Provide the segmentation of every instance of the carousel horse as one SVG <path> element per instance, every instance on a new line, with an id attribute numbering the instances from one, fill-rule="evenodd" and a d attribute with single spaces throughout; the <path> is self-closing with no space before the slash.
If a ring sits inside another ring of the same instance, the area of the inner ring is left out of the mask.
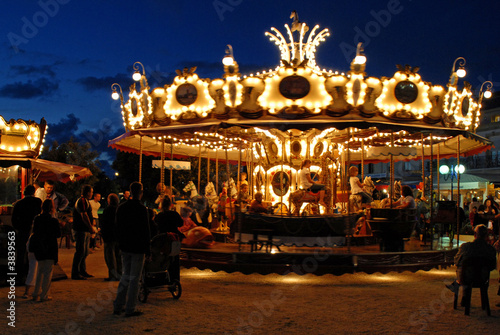
<path id="1" fill-rule="evenodd" d="M 187 185 L 183 189 L 184 192 L 190 192 L 189 200 L 186 205 L 193 209 L 192 220 L 196 222 L 198 225 L 208 227 L 210 224 L 208 220 L 210 212 L 207 198 L 203 197 L 204 196 L 199 195 L 195 185 L 194 185 L 193 181 L 189 181 Z"/>
<path id="2" fill-rule="evenodd" d="M 394 186 L 394 196 L 393 201 L 398 201 L 401 196 L 401 181 L 395 181 Z M 390 197 L 383 199 L 381 203 L 380 204 L 380 208 L 388 207 L 390 203 Z"/>
<path id="3" fill-rule="evenodd" d="M 291 193 L 290 197 L 292 204 L 292 215 L 299 215 L 301 207 L 305 202 L 309 203 L 308 208 L 305 208 L 303 213 L 304 215 L 311 214 L 320 214 L 318 202 L 319 200 L 319 193 L 313 193 L 309 191 L 299 189 Z M 333 210 L 330 206 L 331 200 L 333 196 L 333 191 L 331 187 L 333 175 L 328 166 L 335 161 L 335 157 L 329 152 L 328 152 L 321 156 L 321 169 L 319 175 L 319 179 L 325 186 L 324 202 L 328 205 L 326 209 L 326 213 L 329 214 L 333 212 Z M 329 162 L 329 160 L 333 161 Z"/>
<path id="4" fill-rule="evenodd" d="M 217 194 L 214 186 L 212 182 L 209 182 L 205 188 L 205 198 L 208 200 L 209 216 L 208 220 L 210 224 L 214 218 L 217 218 L 217 213 L 219 196 Z"/>
<path id="5" fill-rule="evenodd" d="M 363 209 L 362 203 L 362 199 L 361 195 L 353 194 L 352 193 L 349 197 L 349 205 L 352 211 L 358 211 Z M 370 176 L 365 176 L 363 183 L 364 185 L 362 190 L 370 195 L 372 195 L 375 188 L 374 182 L 372 180 Z"/>
<path id="6" fill-rule="evenodd" d="M 235 199 L 237 196 L 238 191 L 235 183 L 232 177 L 229 180 L 229 186 L 227 182 L 227 181 L 223 183 L 223 187 L 225 187 L 229 192 L 228 194 L 231 199 Z"/>

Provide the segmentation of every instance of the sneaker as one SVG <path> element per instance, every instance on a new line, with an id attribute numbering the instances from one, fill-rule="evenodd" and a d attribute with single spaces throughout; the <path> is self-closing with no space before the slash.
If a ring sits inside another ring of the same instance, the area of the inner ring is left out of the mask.
<path id="1" fill-rule="evenodd" d="M 50 301 L 53 300 L 52 296 L 47 296 L 46 298 L 40 299 L 39 303 L 40 302 Z"/>
<path id="2" fill-rule="evenodd" d="M 144 314 L 143 312 L 139 310 L 135 310 L 134 312 L 130 313 L 126 313 L 125 316 L 126 317 L 140 316 Z"/>

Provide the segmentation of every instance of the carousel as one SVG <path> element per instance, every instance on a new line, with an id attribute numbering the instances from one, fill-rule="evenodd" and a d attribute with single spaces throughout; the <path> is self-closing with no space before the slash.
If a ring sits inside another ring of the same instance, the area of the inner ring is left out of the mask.
<path id="1" fill-rule="evenodd" d="M 299 264 L 312 255 L 317 248 L 332 248 L 328 258 L 322 258 L 316 272 L 379 271 L 392 265 L 400 269 L 422 269 L 451 264 L 456 250 L 451 244 L 446 248 L 437 248 L 431 241 L 428 253 L 405 251 L 356 249 L 356 232 L 372 236 L 368 221 L 379 228 L 385 224 L 393 231 L 408 230 L 399 227 L 407 213 L 393 212 L 379 218 L 383 225 L 358 206 L 359 199 L 348 191 L 348 168 L 353 165 L 359 166 L 360 179 L 364 178 L 366 164 L 389 163 L 391 185 L 397 184 L 394 180 L 394 162 L 416 160 L 436 162 L 438 170 L 441 158 L 456 158 L 458 166 L 461 157 L 480 153 L 491 147 L 490 141 L 475 134 L 480 117 L 482 97 L 488 97 L 492 84 L 487 82 L 486 91 L 475 100 L 470 86 L 466 81 L 459 87 L 465 61 L 461 56 L 454 63 L 450 80 L 446 87 L 431 84 L 420 77 L 417 67 L 397 65 L 395 73 L 382 78 L 369 77 L 366 72 L 366 59 L 361 43 L 347 73 L 319 68 L 314 58 L 317 48 L 329 35 L 328 31 L 299 21 L 297 13 L 293 12 L 291 26 L 285 24 L 284 34 L 275 28 L 265 34 L 277 45 L 281 56 L 278 67 L 247 75 L 241 75 L 229 44 L 223 62 L 224 75 L 219 79 L 202 79 L 196 73 L 196 67 L 179 70 L 172 84 L 154 88 L 149 87 L 144 68 L 139 61 L 134 64 L 136 84 L 131 85 L 127 101 L 119 84 L 112 84 L 113 99 L 120 99 L 125 133 L 108 142 L 112 148 L 141 155 L 153 155 L 161 158 L 162 171 L 160 183 L 172 186 L 174 171 L 170 168 L 170 183 L 164 176 L 165 159 L 178 160 L 190 156 L 203 160 L 238 165 L 238 175 L 229 176 L 227 181 L 229 197 L 238 192 L 241 167 L 246 166 L 250 196 L 260 192 L 273 211 L 268 214 L 250 214 L 238 209 L 238 204 L 229 201 L 229 216 L 234 218 L 231 224 L 236 250 L 225 243 L 210 252 L 212 259 L 204 258 L 203 251 L 185 248 L 183 264 L 187 266 L 246 272 L 258 271 L 283 273 L 290 270 L 289 263 Z M 297 175 L 303 160 L 311 160 L 311 175 L 325 185 L 324 206 L 318 205 L 318 195 L 298 188 Z M 423 195 L 432 199 L 432 163 L 431 172 L 422 169 Z M 216 171 L 216 180 L 198 174 L 198 191 L 214 182 L 218 195 L 220 182 Z M 228 223 L 220 219 L 213 232 L 225 232 Z M 398 191 L 397 187 L 390 187 L 389 210 Z"/>

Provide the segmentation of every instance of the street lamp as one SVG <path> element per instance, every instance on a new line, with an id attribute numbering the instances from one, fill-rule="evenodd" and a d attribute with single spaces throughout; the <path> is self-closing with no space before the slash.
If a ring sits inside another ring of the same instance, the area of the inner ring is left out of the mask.
<path id="1" fill-rule="evenodd" d="M 485 81 L 481 86 L 479 92 L 479 96 L 478 100 L 477 107 L 474 111 L 473 117 L 472 118 L 471 131 L 474 132 L 476 131 L 476 125 L 479 123 L 480 111 L 483 97 L 487 99 L 488 99 L 492 96 L 492 92 L 491 90 L 494 84 L 490 81 Z M 483 91 L 483 88 L 485 85 L 486 83 L 486 89 L 487 90 Z"/>
<path id="2" fill-rule="evenodd" d="M 226 47 L 225 51 L 225 55 L 222 61 L 222 63 L 226 66 L 232 66 L 234 63 L 233 49 L 231 45 L 229 43 Z"/>
<path id="3" fill-rule="evenodd" d="M 458 83 L 458 78 L 462 78 L 466 76 L 466 71 L 463 66 L 467 63 L 464 57 L 459 57 L 454 61 L 453 65 L 449 83 L 450 86 L 454 86 Z M 459 68 L 458 70 L 455 70 L 456 64 L 460 59 Z"/>
<path id="4" fill-rule="evenodd" d="M 228 44 L 226 47 L 225 51 L 225 55 L 222 61 L 224 68 L 225 73 L 224 76 L 225 77 L 236 75 L 239 75 L 239 70 L 238 63 L 234 60 L 233 50 L 232 46 Z"/>
<path id="5" fill-rule="evenodd" d="M 144 65 L 140 62 L 139 63 L 138 61 L 133 64 L 133 68 L 135 71 L 132 77 L 135 81 L 139 81 L 141 85 L 141 90 L 143 90 L 148 87 L 147 79 L 146 77 Z M 142 75 L 139 70 L 141 66 L 142 68 Z"/>
<path id="6" fill-rule="evenodd" d="M 122 106 L 123 104 L 123 94 L 121 86 L 117 83 L 115 83 L 111 85 L 111 88 L 113 91 L 111 96 L 113 100 L 117 100 L 120 99 L 121 101 Z M 118 93 L 117 89 L 118 87 L 119 91 Z"/>
<path id="7" fill-rule="evenodd" d="M 463 174 L 465 171 L 465 167 L 461 164 L 459 165 L 451 165 L 451 168 L 446 165 L 441 165 L 439 169 L 440 174 L 444 176 L 445 181 L 447 181 L 449 177 L 451 180 L 451 200 L 453 200 L 453 185 L 454 179 L 456 179 L 457 178 L 459 174 Z M 458 204 L 460 200 L 459 190 L 458 188 Z"/>

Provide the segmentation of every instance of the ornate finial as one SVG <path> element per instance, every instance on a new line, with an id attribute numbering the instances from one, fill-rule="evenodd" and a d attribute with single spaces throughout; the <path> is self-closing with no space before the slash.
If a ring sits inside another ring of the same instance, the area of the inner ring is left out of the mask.
<path id="1" fill-rule="evenodd" d="M 329 35 L 328 29 L 324 29 L 315 36 L 315 32 L 320 27 L 317 25 L 312 29 L 307 38 L 307 41 L 304 41 L 309 28 L 306 24 L 299 21 L 297 12 L 293 11 L 290 17 L 293 20 L 291 29 L 288 24 L 284 24 L 289 37 L 290 43 L 285 38 L 276 28 L 272 27 L 271 29 L 275 34 L 268 32 L 264 33 L 271 38 L 269 39 L 279 46 L 281 53 L 281 60 L 289 64 L 303 64 L 306 59 L 306 64 L 311 67 L 315 67 L 315 52 L 318 45 L 325 40 L 325 37 Z M 293 32 L 299 32 L 299 37 L 297 41 L 294 40 Z"/>

